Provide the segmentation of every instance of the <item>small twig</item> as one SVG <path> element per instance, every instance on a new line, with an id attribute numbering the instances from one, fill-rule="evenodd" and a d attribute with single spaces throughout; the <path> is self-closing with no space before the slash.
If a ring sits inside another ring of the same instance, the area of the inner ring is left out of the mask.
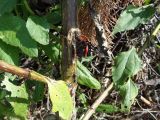
<path id="1" fill-rule="evenodd" d="M 148 100 L 142 96 L 139 98 L 147 105 L 151 107 L 152 105 L 152 103 Z"/>
<path id="2" fill-rule="evenodd" d="M 99 74 L 101 73 L 91 62 L 91 66 L 93 69 L 94 70 Z"/>
<path id="3" fill-rule="evenodd" d="M 143 55 L 146 60 L 146 63 L 157 76 L 160 77 L 160 74 L 155 71 L 153 67 L 148 63 L 150 62 L 147 62 L 147 58 L 146 55 Z"/>
<path id="4" fill-rule="evenodd" d="M 158 111 L 154 111 L 146 109 L 141 110 L 143 111 L 138 110 L 134 111 L 131 111 L 133 114 L 140 113 L 137 117 L 137 115 L 135 115 L 129 119 L 133 119 L 138 118 L 142 116 L 144 116 L 142 115 L 148 113 L 156 120 L 158 119 L 154 116 L 153 112 L 154 113 L 158 113 L 159 115 L 160 112 Z"/>
<path id="5" fill-rule="evenodd" d="M 108 87 L 99 97 L 93 104 L 90 108 L 86 113 L 83 118 L 83 120 L 88 120 L 92 115 L 95 111 L 96 109 L 108 95 L 111 90 L 113 87 L 113 83 L 111 83 Z"/>
<path id="6" fill-rule="evenodd" d="M 157 111 L 146 109 L 141 110 L 131 111 L 133 113 L 142 113 L 140 112 L 147 113 L 149 111 L 152 113 L 160 113 L 160 111 L 157 110 Z"/>
<path id="7" fill-rule="evenodd" d="M 156 118 L 150 110 L 146 109 L 145 109 L 140 105 L 138 101 L 137 102 L 137 103 L 139 106 L 143 111 L 141 112 L 147 112 L 156 120 L 158 120 Z"/>

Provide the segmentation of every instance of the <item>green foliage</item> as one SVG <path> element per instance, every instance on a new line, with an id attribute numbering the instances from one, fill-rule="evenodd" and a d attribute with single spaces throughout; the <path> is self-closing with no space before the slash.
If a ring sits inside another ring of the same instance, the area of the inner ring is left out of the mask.
<path id="1" fill-rule="evenodd" d="M 4 42 L 13 46 L 19 47 L 23 52 L 29 56 L 34 57 L 38 56 L 38 52 L 36 43 L 30 36 L 25 26 L 25 21 L 18 17 L 11 15 L 2 15 L 4 16 L 0 16 L 0 40 L 1 38 Z"/>
<path id="2" fill-rule="evenodd" d="M 60 61 L 60 58 L 59 60 L 61 53 L 59 48 L 62 47 L 60 45 L 56 43 L 53 43 L 48 45 L 42 46 L 42 48 L 46 54 L 47 55 L 48 55 L 51 60 L 55 63 L 58 63 L 56 62 Z"/>
<path id="3" fill-rule="evenodd" d="M 17 1 L 18 0 L 0 0 L 0 15 L 2 15 L 2 14 L 11 12 L 16 5 Z"/>
<path id="4" fill-rule="evenodd" d="M 87 105 L 87 99 L 85 94 L 83 93 L 82 92 L 79 96 L 79 98 L 82 104 L 86 107 Z"/>
<path id="5" fill-rule="evenodd" d="M 52 82 L 48 82 L 48 86 L 51 102 L 52 100 L 52 111 L 54 112 L 58 112 L 61 118 L 66 119 L 64 120 L 68 120 L 71 116 L 73 108 L 73 104 L 72 99 L 70 95 L 69 89 L 68 88 L 64 81 L 57 81 L 56 83 Z"/>
<path id="6" fill-rule="evenodd" d="M 92 76 L 91 75 L 90 71 L 78 61 L 77 62 L 77 79 L 79 84 L 87 86 L 90 88 L 95 89 L 100 89 L 101 87 L 101 86 L 97 79 L 96 79 Z"/>
<path id="7" fill-rule="evenodd" d="M 133 48 L 126 52 L 123 52 L 118 55 L 115 59 L 115 65 L 113 66 L 112 73 L 112 77 L 114 82 L 117 86 L 119 85 L 123 85 L 127 79 L 127 78 L 132 76 L 136 74 L 137 74 L 137 73 L 141 68 L 141 61 L 138 56 L 136 52 L 136 50 L 133 46 Z"/>
<path id="8" fill-rule="evenodd" d="M 57 9 L 52 12 L 47 14 L 46 17 L 47 21 L 51 24 L 52 25 L 50 26 L 55 25 L 61 22 L 61 16 L 60 11 L 61 10 Z"/>
<path id="9" fill-rule="evenodd" d="M 59 28 L 60 28 L 57 24 L 61 24 L 61 10 L 59 5 L 51 8 L 49 13 L 45 16 L 41 17 L 34 15 L 33 11 L 29 7 L 29 5 L 26 0 L 22 1 L 12 0 L 13 1 L 5 0 L 0 0 L 0 60 L 3 60 L 11 64 L 15 65 L 19 65 L 20 54 L 24 54 L 30 57 L 38 57 L 38 50 L 44 51 L 47 56 L 51 58 L 52 62 L 56 63 L 60 62 L 60 51 L 61 47 L 59 43 L 60 43 L 60 37 L 49 34 L 49 30 L 52 29 L 57 30 L 55 31 L 60 32 Z M 28 107 L 28 94 L 26 90 L 27 87 L 23 84 L 19 86 L 16 84 L 15 80 L 10 80 L 7 76 L 2 83 L 5 87 L 2 91 L 0 88 L 0 116 L 6 116 L 10 119 L 27 119 Z M 51 100 L 53 105 L 52 110 L 54 112 L 58 112 L 60 116 L 64 119 L 70 119 L 73 108 L 73 105 L 71 96 L 67 86 L 64 81 L 59 81 L 55 83 L 48 82 L 48 87 Z M 100 83 L 94 78 L 89 74 L 91 74 L 83 65 L 79 63 L 78 66 L 78 81 L 82 84 L 94 89 L 100 89 Z M 35 85 L 35 89 L 33 93 L 29 94 L 33 101 L 37 102 L 43 99 L 44 89 L 44 84 L 40 83 L 37 83 L 30 86 Z M 88 61 L 94 58 L 90 58 L 83 61 Z M 21 4 L 21 6 L 17 6 L 17 4 Z M 9 91 L 10 95 L 7 95 Z"/>
<path id="10" fill-rule="evenodd" d="M 147 22 L 149 19 L 150 18 L 154 15 L 155 9 L 153 5 L 151 3 L 150 5 L 146 5 L 141 7 L 129 6 L 122 12 L 114 28 L 112 33 L 115 34 L 119 32 L 125 31 L 128 30 L 132 30 L 136 28 L 139 24 L 143 24 Z"/>
<path id="11" fill-rule="evenodd" d="M 131 107 L 131 106 L 133 103 L 135 99 L 135 98 L 138 94 L 138 89 L 135 83 L 129 78 L 129 80 L 124 85 L 120 87 L 120 94 L 123 98 L 121 105 L 121 111 L 129 111 Z"/>
<path id="12" fill-rule="evenodd" d="M 14 65 L 15 63 L 17 66 L 18 62 L 19 54 L 18 55 L 19 51 L 18 48 L 8 45 L 0 40 L 0 59 L 6 61 L 6 62 Z"/>
<path id="13" fill-rule="evenodd" d="M 151 0 L 144 0 L 145 5 L 146 5 L 150 4 Z"/>
<path id="14" fill-rule="evenodd" d="M 38 102 L 42 100 L 43 100 L 44 96 L 45 86 L 44 84 L 36 81 L 34 81 L 35 83 L 35 89 L 33 93 L 33 100 L 34 102 Z"/>
<path id="15" fill-rule="evenodd" d="M 9 81 L 8 77 L 6 77 L 5 80 L 2 81 L 2 86 L 5 86 L 5 91 L 6 89 L 9 93 L 10 91 L 10 96 L 9 96 L 6 98 L 7 100 L 11 105 L 13 109 L 14 113 L 14 114 L 11 115 L 17 118 L 26 119 L 27 119 L 28 109 L 28 94 L 26 92 L 25 86 L 24 84 L 20 86 L 15 85 Z"/>
<path id="16" fill-rule="evenodd" d="M 112 78 L 114 83 L 118 89 L 119 92 L 122 97 L 121 108 L 122 111 L 129 111 L 131 106 L 133 103 L 135 98 L 138 94 L 138 89 L 136 85 L 131 79 L 131 77 L 138 73 L 138 72 L 141 68 L 141 61 L 138 56 L 135 48 L 131 48 L 129 51 L 120 53 L 116 58 L 115 60 L 115 64 L 112 68 Z"/>
<path id="17" fill-rule="evenodd" d="M 49 44 L 49 24 L 45 18 L 36 16 L 30 16 L 27 21 L 26 24 L 26 26 L 32 38 L 39 43 L 45 45 Z"/>
<path id="18" fill-rule="evenodd" d="M 4 98 L 3 100 L 0 100 L 0 118 L 2 119 L 4 116 L 7 117 L 13 116 L 14 114 L 13 108 L 8 101 Z"/>
<path id="19" fill-rule="evenodd" d="M 6 96 L 10 93 L 6 90 L 1 88 L 0 89 L 0 100 L 4 99 L 5 97 Z"/>
<path id="20" fill-rule="evenodd" d="M 45 45 L 49 44 L 49 33 L 50 25 L 47 20 L 46 18 L 42 17 L 34 16 L 30 16 L 31 11 L 27 11 L 29 6 L 27 6 L 28 4 L 26 3 L 15 0 L 0 0 L 0 60 L 3 60 L 9 63 L 14 65 L 18 65 L 19 64 L 20 54 L 24 53 L 25 54 L 30 57 L 38 57 L 38 47 L 39 43 L 43 45 Z M 6 80 L 3 80 L 2 85 L 7 86 L 3 89 L 8 91 L 12 94 L 11 95 L 4 98 L 4 93 L 6 93 L 4 91 L 0 91 L 0 96 L 4 99 L 0 100 L 0 115 L 8 116 L 8 119 L 26 119 L 28 111 L 28 95 L 26 91 L 25 85 L 18 86 L 8 79 L 4 79 Z M 36 101 L 42 100 L 43 96 L 40 92 L 40 91 L 44 92 L 44 85 L 36 84 L 35 90 L 33 94 L 33 100 Z M 7 103 L 9 104 L 4 104 L 4 103 L 5 98 Z M 16 6 L 16 4 L 21 4 L 21 6 Z M 28 8 L 26 10 L 24 6 Z M 27 22 L 26 20 L 27 17 Z"/>
<path id="21" fill-rule="evenodd" d="M 108 104 L 100 104 L 96 110 L 96 112 L 100 112 L 111 113 L 119 112 L 120 111 L 119 108 L 114 105 Z"/>

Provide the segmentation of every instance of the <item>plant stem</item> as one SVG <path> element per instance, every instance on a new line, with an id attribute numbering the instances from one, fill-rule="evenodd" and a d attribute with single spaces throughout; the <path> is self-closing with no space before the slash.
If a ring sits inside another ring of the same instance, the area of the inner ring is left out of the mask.
<path id="1" fill-rule="evenodd" d="M 77 5 L 78 0 L 61 0 L 62 6 L 62 30 L 63 36 L 61 40 L 62 42 L 62 61 L 61 68 L 62 79 L 68 83 L 69 83 L 71 87 L 70 86 L 72 98 L 74 105 L 74 109 L 75 107 L 75 95 L 77 86 L 76 79 L 76 44 L 76 33 L 80 31 L 79 30 L 77 27 L 78 25 L 77 18 L 77 14 L 78 16 L 77 10 L 78 6 Z M 76 120 L 76 113 L 73 109 L 73 113 L 71 118 L 72 120 Z"/>
<path id="2" fill-rule="evenodd" d="M 23 0 L 23 2 L 28 12 L 33 15 L 35 14 L 29 6 L 27 0 Z"/>
<path id="3" fill-rule="evenodd" d="M 78 27 L 77 26 L 77 0 L 62 0 L 62 18 L 62 31 L 63 35 L 62 40 L 62 71 L 61 69 L 62 75 L 62 79 L 65 81 L 69 81 L 67 82 L 73 83 L 74 79 L 75 79 L 76 63 L 76 57 L 75 38 L 75 34 L 76 30 L 74 28 Z"/>
<path id="4" fill-rule="evenodd" d="M 47 83 L 48 79 L 49 80 L 51 79 L 46 76 L 40 74 L 32 70 L 26 69 L 21 68 L 7 63 L 1 60 L 0 61 L 0 70 L 5 71 L 3 72 L 8 72 L 19 76 L 25 78 L 39 81 L 40 82 Z"/>

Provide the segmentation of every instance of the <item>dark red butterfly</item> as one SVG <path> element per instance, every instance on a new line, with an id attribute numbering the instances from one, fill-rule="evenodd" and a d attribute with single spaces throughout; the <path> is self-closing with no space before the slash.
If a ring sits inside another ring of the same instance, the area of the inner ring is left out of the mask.
<path id="1" fill-rule="evenodd" d="M 82 35 L 78 36 L 76 40 L 76 44 L 77 56 L 80 57 L 87 57 L 89 54 L 90 56 L 90 54 L 92 50 L 93 46 L 89 40 L 88 37 L 85 36 L 85 35 Z"/>

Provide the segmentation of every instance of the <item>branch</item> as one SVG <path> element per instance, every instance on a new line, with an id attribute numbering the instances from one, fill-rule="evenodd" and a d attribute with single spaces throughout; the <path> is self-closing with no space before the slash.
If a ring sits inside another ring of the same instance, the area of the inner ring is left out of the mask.
<path id="1" fill-rule="evenodd" d="M 89 120 L 89 119 L 95 111 L 96 109 L 108 95 L 111 90 L 113 87 L 113 83 L 111 83 L 108 87 L 101 95 L 102 96 L 98 96 L 100 97 L 95 101 L 91 107 L 86 113 L 83 118 L 83 120 Z"/>
<path id="2" fill-rule="evenodd" d="M 45 83 L 47 83 L 48 80 L 52 80 L 46 76 L 40 74 L 32 70 L 26 69 L 21 68 L 7 63 L 1 60 L 0 61 L 0 70 L 6 72 L 10 72 L 8 73 L 14 74 L 21 77 L 25 78 L 39 81 Z"/>

